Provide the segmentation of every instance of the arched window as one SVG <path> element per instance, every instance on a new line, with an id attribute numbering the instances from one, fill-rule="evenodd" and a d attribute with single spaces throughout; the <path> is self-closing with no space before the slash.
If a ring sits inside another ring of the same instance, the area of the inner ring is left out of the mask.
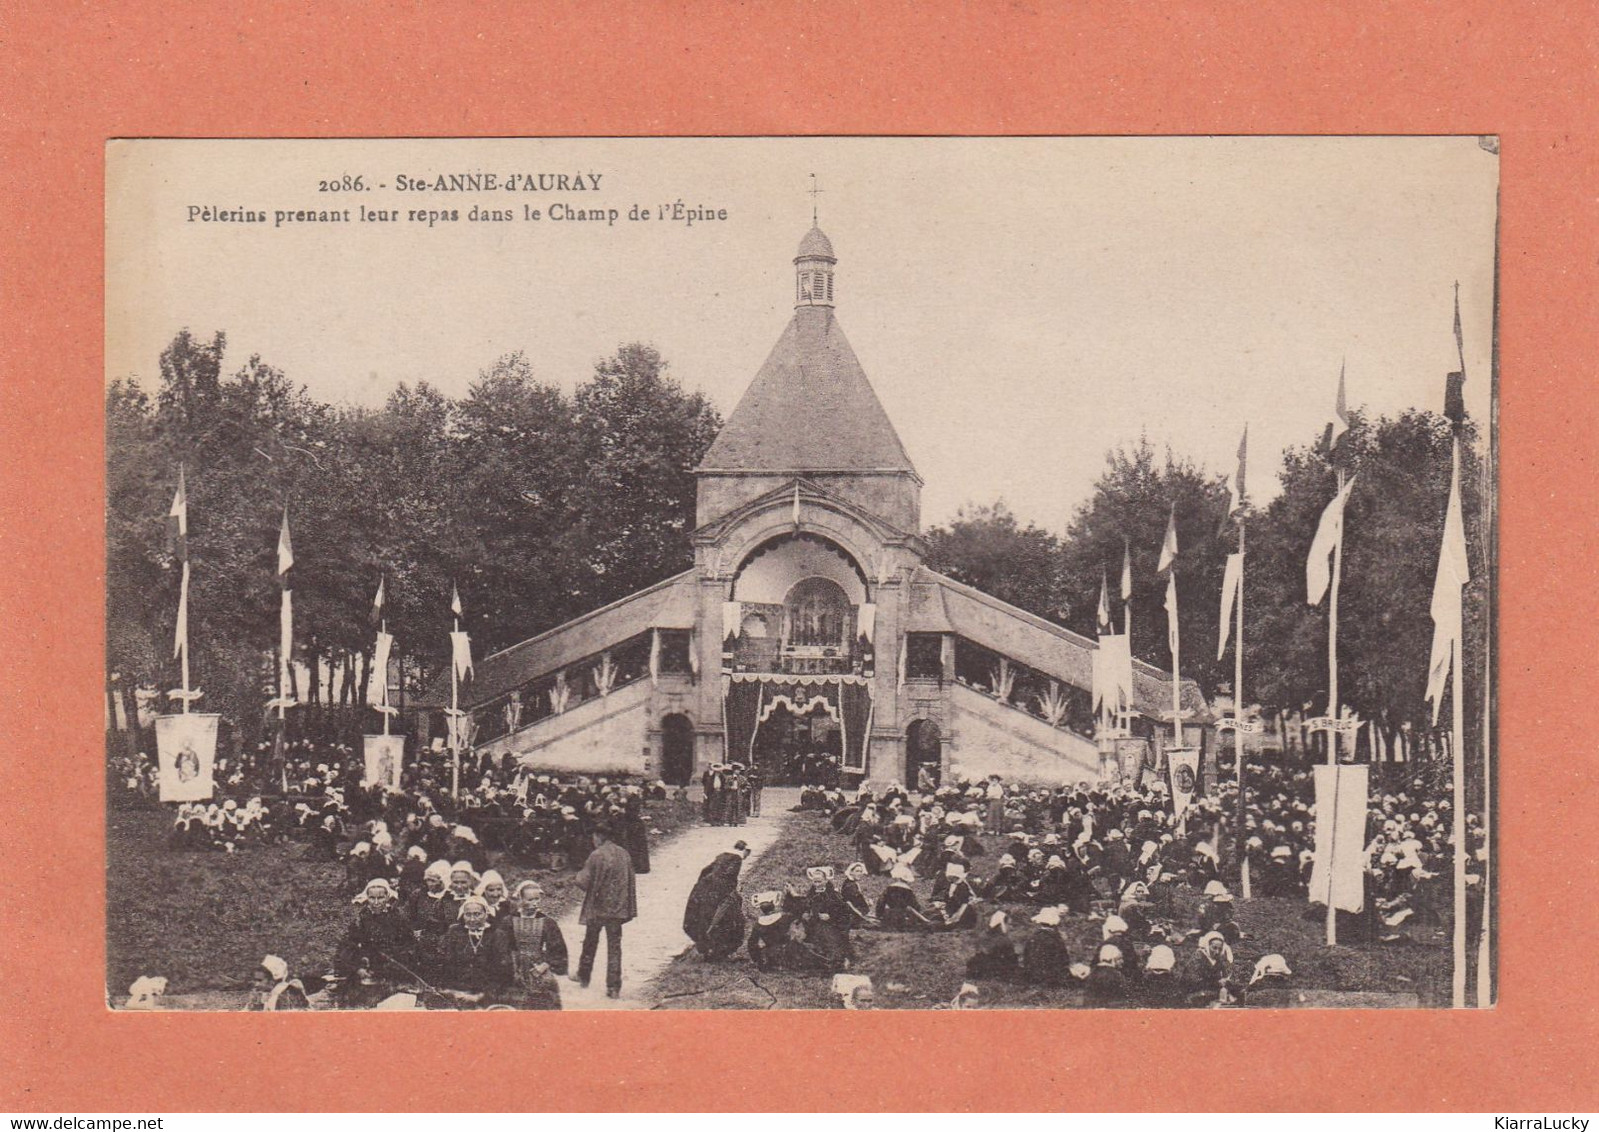
<path id="1" fill-rule="evenodd" d="M 829 648 L 844 648 L 851 618 L 851 608 L 846 594 L 837 583 L 825 578 L 811 577 L 801 581 L 791 588 L 785 602 L 786 635 L 789 646 Z"/>

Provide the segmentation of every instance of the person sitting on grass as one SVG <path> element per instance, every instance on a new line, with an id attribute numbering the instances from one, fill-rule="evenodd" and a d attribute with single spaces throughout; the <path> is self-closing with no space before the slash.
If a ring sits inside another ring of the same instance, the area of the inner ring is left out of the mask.
<path id="1" fill-rule="evenodd" d="M 848 931 L 849 914 L 832 883 L 834 872 L 831 866 L 817 866 L 807 869 L 807 876 L 811 883 L 809 891 L 784 904 L 796 915 L 804 937 L 791 945 L 787 959 L 790 966 L 830 972 L 845 970 L 853 956 Z"/>
<path id="2" fill-rule="evenodd" d="M 1026 883 L 1015 857 L 1008 852 L 1000 856 L 995 873 L 990 877 L 985 888 L 985 897 L 993 903 L 1011 902 L 1025 898 Z"/>
<path id="3" fill-rule="evenodd" d="M 991 916 L 987 928 L 978 939 L 976 950 L 966 961 L 966 974 L 972 978 L 1009 980 L 1017 978 L 1020 973 L 1020 966 L 1015 948 L 1008 935 L 1008 917 L 1004 911 L 996 911 Z"/>
<path id="4" fill-rule="evenodd" d="M 751 898 L 756 915 L 756 921 L 748 936 L 746 950 L 755 968 L 762 972 L 780 969 L 785 959 L 788 945 L 790 917 L 781 909 L 782 894 L 775 891 L 764 891 Z"/>
<path id="5" fill-rule="evenodd" d="M 490 927 L 499 928 L 515 915 L 515 908 L 510 900 L 505 881 L 499 872 L 491 868 L 482 874 L 473 892 L 486 902 L 490 910 Z"/>
<path id="6" fill-rule="evenodd" d="M 569 959 L 566 944 L 557 922 L 540 908 L 544 889 L 534 880 L 523 880 L 514 890 L 516 916 L 507 921 L 512 943 L 513 974 L 521 992 L 521 1006 L 527 1009 L 559 1010 L 563 1006 L 556 976 L 567 974 Z"/>
<path id="7" fill-rule="evenodd" d="M 1205 893 L 1208 902 L 1201 907 L 1198 916 L 1198 924 L 1201 934 L 1216 931 L 1221 933 L 1230 945 L 1238 942 L 1242 937 L 1241 930 L 1233 918 L 1234 898 L 1219 880 L 1212 880 L 1206 884 Z"/>
<path id="8" fill-rule="evenodd" d="M 922 909 L 913 889 L 914 875 L 909 866 L 897 865 L 892 870 L 889 884 L 880 897 L 876 909 L 876 918 L 883 929 L 896 931 L 915 930 L 931 926 L 934 922 Z"/>
<path id="9" fill-rule="evenodd" d="M 1221 932 L 1210 931 L 1199 938 L 1196 954 L 1190 961 L 1186 974 L 1187 989 L 1190 1001 L 1197 1005 L 1229 1005 L 1235 1001 L 1233 978 L 1233 952 Z"/>
<path id="10" fill-rule="evenodd" d="M 1260 958 L 1254 968 L 1243 996 L 1248 1005 L 1258 1007 L 1286 1007 L 1292 1003 L 1293 993 L 1287 981 L 1292 973 L 1281 953 L 1271 953 Z"/>
<path id="11" fill-rule="evenodd" d="M 424 873 L 421 890 L 413 893 L 405 908 L 407 919 L 417 942 L 416 949 L 420 973 L 427 977 L 435 970 L 442 953 L 443 938 L 450 925 L 456 921 L 460 900 L 450 891 L 451 867 L 447 861 L 439 860 L 428 865 Z"/>
<path id="12" fill-rule="evenodd" d="M 855 862 L 846 868 L 843 882 L 840 889 L 840 897 L 848 913 L 847 919 L 850 927 L 863 927 L 873 922 L 871 906 L 860 886 L 860 882 L 868 875 L 867 866 L 861 862 Z"/>
<path id="13" fill-rule="evenodd" d="M 1107 917 L 1102 927 L 1102 943 L 1115 945 L 1121 952 L 1124 960 L 1122 971 L 1127 982 L 1135 984 L 1140 980 L 1143 968 L 1137 952 L 1127 934 L 1129 925 L 1120 915 L 1112 914 Z"/>
<path id="14" fill-rule="evenodd" d="M 335 970 L 340 977 L 353 982 L 348 991 L 357 1001 L 376 993 L 379 998 L 391 987 L 414 981 L 415 937 L 409 923 L 397 904 L 392 886 L 384 878 L 373 878 L 355 901 L 360 907 L 354 922 L 347 931 L 336 953 Z"/>
<path id="15" fill-rule="evenodd" d="M 1145 964 L 1142 978 L 1137 989 L 1138 1004 L 1150 1008 L 1173 1008 L 1187 1005 L 1183 988 L 1177 976 L 1175 954 L 1169 946 L 1159 944 L 1152 948 Z"/>
<path id="16" fill-rule="evenodd" d="M 1068 985 L 1071 978 L 1069 952 L 1059 929 L 1062 921 L 1062 910 L 1058 905 L 1041 909 L 1032 919 L 1035 928 L 1024 945 L 1021 961 L 1023 980 L 1030 985 L 1060 987 Z"/>
<path id="17" fill-rule="evenodd" d="M 266 955 L 255 971 L 251 999 L 248 1009 L 256 1011 L 305 1010 L 310 1006 L 303 983 L 298 979 L 290 979 L 287 963 L 277 955 Z"/>
<path id="18" fill-rule="evenodd" d="M 486 901 L 475 895 L 466 898 L 461 904 L 457 922 L 446 931 L 439 974 L 439 987 L 452 999 L 470 1004 L 502 1002 L 515 985 L 510 933 L 492 930 L 490 926 L 490 910 Z"/>
<path id="19" fill-rule="evenodd" d="M 963 930 L 975 927 L 978 921 L 976 894 L 968 880 L 966 866 L 956 861 L 945 865 L 945 881 L 934 902 L 934 908 L 942 912 L 942 923 L 935 921 L 935 926 L 945 930 Z"/>
<path id="20" fill-rule="evenodd" d="M 1111 1007 L 1125 1005 L 1128 1000 L 1129 987 L 1124 970 L 1124 954 L 1116 944 L 1104 943 L 1099 948 L 1094 966 L 1087 980 L 1087 999 L 1090 1005 L 1100 1007 Z"/>

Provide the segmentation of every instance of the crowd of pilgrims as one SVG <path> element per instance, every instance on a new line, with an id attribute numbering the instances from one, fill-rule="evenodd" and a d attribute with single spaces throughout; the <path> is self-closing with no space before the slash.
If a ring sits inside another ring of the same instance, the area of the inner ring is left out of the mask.
<path id="1" fill-rule="evenodd" d="M 827 812 L 833 830 L 852 844 L 854 861 L 841 871 L 820 862 L 787 886 L 749 896 L 747 915 L 737 882 L 746 853 L 742 841 L 705 868 L 685 909 L 684 929 L 706 960 L 726 960 L 742 949 L 756 969 L 835 974 L 845 1007 L 870 1003 L 871 980 L 851 974 L 854 931 L 965 933 L 971 939 L 966 978 L 1080 989 L 1089 1005 L 1177 1006 L 1282 1003 L 1290 992 L 1291 970 L 1285 957 L 1244 933 L 1234 916 L 1240 849 L 1249 861 L 1253 895 L 1305 899 L 1313 860 L 1314 811 L 1310 773 L 1252 764 L 1242 838 L 1224 832 L 1237 797 L 1230 782 L 1211 798 L 1197 798 L 1181 821 L 1174 818 L 1163 786 L 1027 788 L 992 777 L 927 791 L 807 789 L 798 808 Z M 1371 799 L 1366 911 L 1356 918 L 1340 912 L 1340 939 L 1397 942 L 1419 924 L 1436 925 L 1449 894 L 1439 878 L 1450 869 L 1449 801 L 1421 777 Z M 1482 860 L 1481 829 L 1472 822 L 1472 861 Z M 964 986 L 952 1007 L 976 995 L 976 986 Z M 1098 938 L 1092 947 L 1070 946 L 1087 933 Z"/>
<path id="2" fill-rule="evenodd" d="M 288 792 L 261 793 L 263 774 L 271 775 L 270 747 L 264 745 L 240 759 L 217 758 L 218 801 L 177 805 L 168 839 L 171 849 L 235 852 L 288 839 L 304 842 L 309 857 L 343 864 L 343 885 L 356 907 L 327 974 L 293 978 L 284 959 L 268 954 L 254 973 L 253 1008 L 298 1009 L 312 1002 L 349 1007 L 377 1006 L 399 990 L 421 990 L 459 1005 L 560 1009 L 556 977 L 568 972 L 567 946 L 555 921 L 541 909 L 543 886 L 531 877 L 512 884 L 490 864 L 490 850 L 500 850 L 499 861 L 547 871 L 575 868 L 586 860 L 599 830 L 626 849 L 636 874 L 650 872 L 649 837 L 644 801 L 671 801 L 666 784 L 534 773 L 518 765 L 471 761 L 463 765 L 459 802 L 450 797 L 451 769 L 445 757 L 429 751 L 405 767 L 401 791 L 362 785 L 363 759 L 348 745 L 297 740 L 276 773 Z M 132 795 L 154 798 L 154 777 L 142 757 L 113 759 L 112 780 Z M 677 805 L 688 807 L 686 791 L 677 791 Z"/>

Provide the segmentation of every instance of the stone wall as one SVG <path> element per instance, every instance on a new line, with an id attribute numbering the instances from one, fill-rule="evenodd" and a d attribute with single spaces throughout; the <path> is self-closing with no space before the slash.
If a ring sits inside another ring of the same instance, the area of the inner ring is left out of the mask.
<path id="1" fill-rule="evenodd" d="M 1050 727 L 1047 723 L 1017 709 L 1001 705 L 989 697 L 958 683 L 947 687 L 950 728 L 947 760 L 971 781 L 995 773 L 1007 780 L 1055 784 L 1099 780 L 1099 754 L 1095 743 L 1075 733 Z"/>

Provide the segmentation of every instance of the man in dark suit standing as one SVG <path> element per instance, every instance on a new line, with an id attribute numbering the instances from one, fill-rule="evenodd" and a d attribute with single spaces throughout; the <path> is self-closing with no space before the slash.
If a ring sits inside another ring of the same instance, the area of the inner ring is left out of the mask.
<path id="1" fill-rule="evenodd" d="M 620 998 L 623 925 L 637 916 L 636 879 L 630 854 L 613 840 L 613 830 L 608 822 L 600 822 L 594 829 L 592 835 L 594 848 L 574 881 L 585 894 L 578 922 L 586 928 L 578 968 L 572 979 L 585 987 L 589 984 L 602 929 L 607 936 L 607 996 Z"/>

